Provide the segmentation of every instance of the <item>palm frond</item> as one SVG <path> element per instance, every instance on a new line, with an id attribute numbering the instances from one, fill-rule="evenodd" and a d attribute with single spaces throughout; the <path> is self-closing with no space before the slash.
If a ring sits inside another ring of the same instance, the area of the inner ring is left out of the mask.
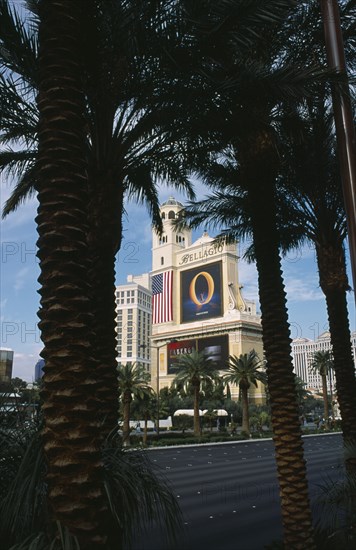
<path id="1" fill-rule="evenodd" d="M 1 21 L 0 34 L 0 64 L 20 76 L 27 85 L 33 88 L 37 88 L 37 73 L 38 75 L 37 59 L 38 47 L 36 21 L 34 17 L 30 23 L 25 23 L 21 18 L 13 6 L 11 9 L 9 0 L 0 0 L 0 17 Z M 32 5 L 28 4 L 29 8 Z"/>
<path id="2" fill-rule="evenodd" d="M 9 198 L 5 203 L 3 208 L 2 217 L 4 218 L 8 215 L 16 210 L 25 200 L 34 196 L 35 194 L 35 186 L 37 175 L 37 169 L 35 163 L 31 161 L 32 153 L 31 151 L 28 155 L 25 151 L 24 153 L 18 152 L 18 156 L 19 160 L 12 166 L 7 165 L 7 170 L 11 173 L 16 175 L 21 173 L 21 167 L 24 170 L 16 184 Z M 0 153 L 0 173 L 1 171 L 1 163 L 4 153 Z M 31 160 L 26 160 L 27 155 Z"/>
<path id="3" fill-rule="evenodd" d="M 47 499 L 47 486 L 45 482 L 46 466 L 40 433 L 41 425 L 34 422 L 23 430 L 0 430 L 0 511 L 1 515 L 0 530 L 2 545 L 10 550 L 79 550 L 78 541 L 64 526 L 56 522 L 48 532 L 49 514 Z M 161 527 L 164 534 L 171 541 L 175 540 L 182 530 L 182 515 L 177 502 L 167 483 L 159 472 L 155 473 L 153 466 L 144 453 L 125 452 L 119 444 L 120 439 L 116 431 L 110 435 L 103 448 L 103 480 L 109 507 L 114 523 L 118 547 L 123 539 L 128 546 L 137 532 L 138 526 L 143 529 L 148 528 L 153 522 Z"/>

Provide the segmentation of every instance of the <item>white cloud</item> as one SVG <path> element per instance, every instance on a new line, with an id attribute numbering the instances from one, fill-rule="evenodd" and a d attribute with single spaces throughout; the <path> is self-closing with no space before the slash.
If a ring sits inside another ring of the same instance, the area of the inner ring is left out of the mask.
<path id="1" fill-rule="evenodd" d="M 291 277 L 286 279 L 285 283 L 288 301 L 293 302 L 297 301 L 299 302 L 314 301 L 318 301 L 324 299 L 324 296 L 321 290 L 316 283 L 315 277 L 306 275 L 303 279 L 295 277 Z"/>

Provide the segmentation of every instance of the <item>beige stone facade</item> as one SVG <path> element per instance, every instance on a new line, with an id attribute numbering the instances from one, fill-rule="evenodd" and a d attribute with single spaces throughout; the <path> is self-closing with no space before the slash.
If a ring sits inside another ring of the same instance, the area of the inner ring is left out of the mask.
<path id="1" fill-rule="evenodd" d="M 238 258 L 236 244 L 216 244 L 206 231 L 193 243 L 191 230 L 175 231 L 172 226 L 172 221 L 184 206 L 171 197 L 161 208 L 164 228 L 164 233 L 160 237 L 153 231 L 152 263 L 151 282 L 159 278 L 159 274 L 171 272 L 170 295 L 164 298 L 171 301 L 158 322 L 153 322 L 151 345 L 151 370 L 152 384 L 155 389 L 170 386 L 175 376 L 177 357 L 183 353 L 189 353 L 191 349 L 204 350 L 217 361 L 222 375 L 229 355 L 239 355 L 255 349 L 261 359 L 263 357 L 262 334 L 260 318 L 256 311 L 256 302 L 243 299 L 238 274 Z M 251 389 L 250 399 L 258 403 L 264 399 L 264 390 L 260 387 Z M 232 397 L 236 399 L 238 395 L 238 388 L 231 388 Z M 152 286 L 153 293 L 160 293 L 160 287 Z"/>

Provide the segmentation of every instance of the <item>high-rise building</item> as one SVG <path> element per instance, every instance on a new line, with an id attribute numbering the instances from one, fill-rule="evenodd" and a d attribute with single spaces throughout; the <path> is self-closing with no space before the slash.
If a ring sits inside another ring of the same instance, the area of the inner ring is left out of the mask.
<path id="1" fill-rule="evenodd" d="M 261 359 L 263 358 L 262 334 L 260 318 L 256 311 L 256 303 L 243 298 L 238 277 L 238 258 L 236 245 L 223 243 L 218 244 L 204 231 L 202 236 L 192 243 L 192 232 L 188 228 L 177 232 L 171 224 L 181 213 L 184 206 L 172 197 L 160 206 L 163 225 L 162 236 L 153 231 L 152 262 L 151 282 L 152 286 L 152 337 L 151 342 L 152 352 L 151 375 L 153 387 L 158 390 L 171 384 L 177 371 L 177 362 L 180 355 L 190 353 L 193 349 L 206 352 L 217 364 L 220 371 L 226 370 L 226 365 L 229 355 L 239 355 L 255 349 Z M 257 389 L 251 389 L 250 398 L 256 402 L 261 401 L 264 395 L 263 388 L 259 385 Z M 231 388 L 232 398 L 238 398 L 238 388 Z"/>
<path id="2" fill-rule="evenodd" d="M 152 315 L 152 296 L 150 288 L 150 279 L 148 274 L 136 276 L 130 275 L 127 278 L 127 283 L 116 287 L 117 336 L 117 359 L 119 363 L 124 364 L 137 362 L 143 365 L 149 370 L 150 362 L 150 343 Z"/>
<path id="3" fill-rule="evenodd" d="M 313 361 L 315 351 L 332 351 L 330 336 L 330 332 L 324 331 L 315 341 L 307 338 L 297 338 L 292 341 L 292 355 L 295 374 L 301 378 L 310 390 L 320 392 L 322 388 L 322 383 L 320 375 L 311 371 L 310 367 Z M 351 342 L 355 366 L 356 369 L 356 331 L 351 334 Z M 331 385 L 335 385 L 335 378 L 333 373 L 330 378 Z"/>
<path id="4" fill-rule="evenodd" d="M 3 347 L 0 351 L 0 382 L 10 383 L 12 376 L 13 362 L 14 352 L 11 350 Z"/>

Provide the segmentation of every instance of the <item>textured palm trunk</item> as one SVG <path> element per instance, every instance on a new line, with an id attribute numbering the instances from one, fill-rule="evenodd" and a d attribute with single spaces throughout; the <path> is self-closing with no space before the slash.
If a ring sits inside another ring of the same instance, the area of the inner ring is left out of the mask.
<path id="1" fill-rule="evenodd" d="M 248 191 L 258 276 L 264 349 L 267 362 L 267 372 L 271 406 L 271 416 L 280 491 L 285 547 L 289 549 L 314 549 L 312 521 L 301 430 L 291 354 L 291 342 L 286 305 L 286 296 L 284 288 L 279 251 L 279 240 L 276 224 L 275 199 L 275 182 L 278 169 L 278 159 L 274 150 L 273 139 L 267 130 L 251 135 L 251 139 L 246 141 L 243 159 L 243 169 L 249 184 Z"/>
<path id="2" fill-rule="evenodd" d="M 316 247 L 320 285 L 326 299 L 328 316 L 336 382 L 336 388 L 342 421 L 343 440 L 345 444 L 355 444 L 356 440 L 356 379 L 352 352 L 346 293 L 349 288 L 347 276 L 344 251 L 342 246 L 319 245 Z M 348 457 L 348 466 L 356 472 L 356 458 Z"/>
<path id="3" fill-rule="evenodd" d="M 248 387 L 245 387 L 240 385 L 241 390 L 242 412 L 242 431 L 245 432 L 249 435 L 250 435 L 249 417 L 248 402 Z"/>
<path id="4" fill-rule="evenodd" d="M 328 403 L 327 382 L 327 378 L 325 374 L 321 374 L 322 384 L 323 401 L 324 407 L 324 418 L 327 428 L 329 425 L 329 412 Z"/>
<path id="5" fill-rule="evenodd" d="M 41 307 L 39 312 L 41 335 L 45 346 L 42 355 L 45 360 L 42 398 L 45 426 L 43 432 L 44 449 L 48 467 L 47 479 L 49 503 L 53 520 L 59 521 L 77 536 L 82 549 L 107 548 L 107 510 L 101 478 L 100 425 L 97 414 L 99 406 L 96 395 L 99 388 L 91 346 L 93 318 L 91 311 L 90 288 L 87 282 L 89 263 L 87 240 L 87 211 L 88 197 L 84 149 L 83 98 L 79 55 L 81 14 L 86 2 L 67 0 L 46 0 L 40 3 L 40 81 L 37 101 L 40 116 L 38 133 L 39 145 L 38 163 L 39 179 L 37 186 L 39 205 L 37 218 L 38 232 L 38 256 L 40 261 Z"/>
<path id="6" fill-rule="evenodd" d="M 131 392 L 124 392 L 123 401 L 123 446 L 130 446 L 130 407 L 132 399 Z"/>
<path id="7" fill-rule="evenodd" d="M 94 335 L 94 345 L 97 376 L 101 383 L 98 397 L 102 403 L 101 411 L 102 433 L 103 439 L 118 425 L 118 402 L 117 357 L 115 275 L 115 254 L 121 243 L 122 198 L 123 192 L 119 185 L 110 185 L 107 178 L 101 176 L 95 171 L 90 171 L 91 192 L 94 196 L 90 208 L 90 218 L 91 226 L 89 232 L 90 251 L 92 258 L 91 268 L 89 274 L 93 289 Z"/>
<path id="8" fill-rule="evenodd" d="M 199 405 L 199 400 L 200 384 L 198 383 L 193 383 L 194 395 L 194 435 L 196 436 L 200 436 L 200 424 Z"/>

